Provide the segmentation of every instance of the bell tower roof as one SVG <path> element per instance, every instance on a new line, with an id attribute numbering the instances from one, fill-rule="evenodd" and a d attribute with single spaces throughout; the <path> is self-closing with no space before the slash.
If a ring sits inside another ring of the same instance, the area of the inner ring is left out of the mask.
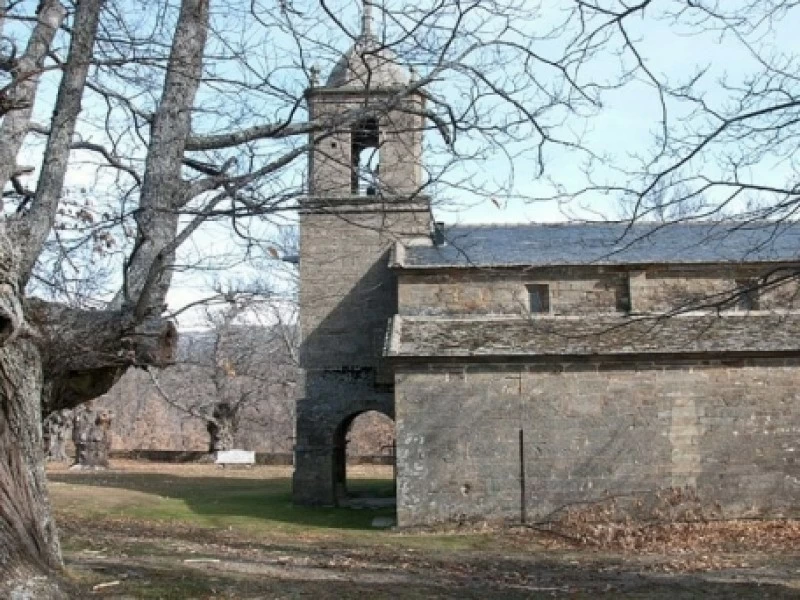
<path id="1" fill-rule="evenodd" d="M 371 0 L 364 0 L 361 32 L 351 48 L 341 57 L 332 70 L 326 83 L 326 87 L 346 88 L 382 88 L 406 86 L 410 81 L 410 72 L 400 65 L 394 52 L 379 41 L 373 31 L 372 6 Z"/>

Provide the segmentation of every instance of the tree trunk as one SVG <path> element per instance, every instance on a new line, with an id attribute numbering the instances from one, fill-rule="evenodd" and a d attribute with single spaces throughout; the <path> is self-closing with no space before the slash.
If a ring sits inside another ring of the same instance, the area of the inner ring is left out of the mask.
<path id="1" fill-rule="evenodd" d="M 66 451 L 66 441 L 71 429 L 72 415 L 71 411 L 65 409 L 55 411 L 49 414 L 43 421 L 43 437 L 45 456 L 47 461 L 54 462 L 67 462 L 69 458 Z"/>
<path id="2" fill-rule="evenodd" d="M 46 484 L 42 446 L 40 402 L 43 382 L 39 351 L 30 341 L 17 339 L 6 343 L 0 350 L 0 597 L 42 599 L 63 597 L 59 589 L 58 573 L 61 567 L 60 550 L 55 526 L 52 518 Z"/>
<path id="3" fill-rule="evenodd" d="M 73 439 L 76 451 L 74 467 L 89 469 L 104 469 L 109 467 L 109 453 L 111 445 L 110 427 L 112 416 L 110 412 L 104 410 L 98 411 L 84 405 L 75 410 L 73 421 Z"/>
<path id="4" fill-rule="evenodd" d="M 64 66 L 40 173 L 34 198 L 27 213 L 11 221 L 16 230 L 13 234 L 22 249 L 20 271 L 22 282 L 26 283 L 55 222 L 58 203 L 62 193 L 74 131 L 81 108 L 82 96 L 92 57 L 100 13 L 104 0 L 81 0 L 77 5 L 74 17 L 68 59 Z"/>
<path id="5" fill-rule="evenodd" d="M 60 551 L 46 488 L 42 432 L 41 407 L 71 408 L 104 393 L 128 366 L 139 363 L 165 366 L 173 360 L 176 340 L 174 326 L 158 319 L 135 327 L 122 313 L 111 311 L 83 311 L 37 301 L 25 303 L 26 324 L 22 318 L 22 301 L 11 276 L 16 270 L 11 251 L 0 222 L 0 598 L 14 597 L 36 599 L 59 598 Z M 95 419 L 95 428 L 89 436 L 89 451 L 95 454 L 94 462 L 104 460 L 97 454 L 107 456 L 107 419 Z"/>
<path id="6" fill-rule="evenodd" d="M 209 0 L 182 0 L 160 102 L 152 123 L 138 210 L 136 216 L 138 231 L 136 243 L 128 262 L 123 290 L 116 298 L 113 307 L 132 307 L 136 318 L 142 318 L 149 313 L 160 314 L 171 282 L 175 250 L 169 246 L 178 236 L 179 209 L 190 199 L 187 195 L 188 186 L 182 178 L 185 144 L 191 132 L 192 108 L 202 75 L 203 57 L 209 26 Z"/>
<path id="7" fill-rule="evenodd" d="M 174 326 L 157 319 L 137 324 L 118 311 L 81 311 L 39 301 L 23 303 L 19 282 L 20 263 L 17 245 L 12 243 L 6 233 L 5 224 L 0 220 L 0 598 L 48 599 L 65 597 L 62 593 L 60 550 L 46 487 L 42 432 L 42 405 L 70 408 L 106 391 L 119 373 L 132 364 L 144 363 L 166 366 L 174 356 L 176 339 Z"/>
<path id="8" fill-rule="evenodd" d="M 208 421 L 207 428 L 210 438 L 209 452 L 227 451 L 234 448 L 234 440 L 236 429 L 236 416 L 235 411 L 231 405 L 227 403 L 220 403 L 214 408 L 213 415 L 213 419 Z"/>

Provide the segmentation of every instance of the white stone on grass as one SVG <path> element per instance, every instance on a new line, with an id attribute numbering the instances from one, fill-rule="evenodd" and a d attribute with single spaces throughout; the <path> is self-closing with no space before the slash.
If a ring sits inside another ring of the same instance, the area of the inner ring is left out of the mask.
<path id="1" fill-rule="evenodd" d="M 215 463 L 219 465 L 251 465 L 255 464 L 255 451 L 235 450 L 229 450 L 227 451 L 218 451 L 216 454 L 216 458 Z"/>

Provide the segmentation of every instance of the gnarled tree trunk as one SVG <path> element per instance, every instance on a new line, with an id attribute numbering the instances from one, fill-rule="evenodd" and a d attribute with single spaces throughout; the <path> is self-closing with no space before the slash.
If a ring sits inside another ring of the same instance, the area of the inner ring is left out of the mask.
<path id="1" fill-rule="evenodd" d="M 2 283 L 2 248 L 0 248 L 0 337 L 7 339 L 0 349 L 0 598 L 10 597 L 15 589 L 30 599 L 59 598 L 60 553 L 56 531 L 52 520 L 45 481 L 41 410 L 44 405 L 50 410 L 75 407 L 105 393 L 128 366 L 138 364 L 168 365 L 174 356 L 176 337 L 173 325 L 162 321 L 160 330 L 152 320 L 143 327 L 132 327 L 126 314 L 110 311 L 81 311 L 39 302 L 26 304 L 26 314 L 32 322 L 21 323 L 21 300 L 9 286 Z M 108 436 L 100 436 L 95 445 L 107 444 Z M 5 239 L 0 228 L 0 247 Z M 100 431 L 107 428 L 101 418 Z"/>
<path id="2" fill-rule="evenodd" d="M 41 415 L 40 400 L 43 388 L 41 359 L 38 348 L 27 339 L 17 339 L 6 343 L 0 350 L 0 597 L 43 598 L 60 598 L 55 574 L 61 565 L 58 539 L 52 518 L 46 484 L 41 434 Z"/>
<path id="3" fill-rule="evenodd" d="M 23 302 L 19 292 L 16 255 L 0 222 L 0 598 L 15 597 L 37 599 L 60 598 L 60 551 L 46 488 L 42 432 L 42 407 L 52 410 L 75 407 L 105 392 L 128 366 L 138 364 L 169 365 L 174 355 L 177 332 L 172 325 L 154 318 L 136 325 L 127 314 L 117 311 L 84 311 L 38 301 Z"/>
<path id="4" fill-rule="evenodd" d="M 208 421 L 207 428 L 210 438 L 210 443 L 209 450 L 211 453 L 230 450 L 234 448 L 234 439 L 236 428 L 236 411 L 229 403 L 221 403 L 216 405 L 212 415 L 213 419 Z"/>
<path id="5" fill-rule="evenodd" d="M 75 446 L 75 462 L 72 468 L 99 469 L 106 469 L 109 465 L 109 455 L 111 444 L 111 438 L 110 427 L 112 415 L 109 411 L 105 410 L 98 411 L 87 405 L 83 405 L 75 410 L 73 421 L 73 439 Z"/>
<path id="6" fill-rule="evenodd" d="M 27 209 L 0 223 L 0 597 L 47 598 L 59 597 L 60 552 L 45 485 L 40 411 L 75 407 L 106 392 L 128 366 L 136 365 L 167 366 L 175 355 L 176 329 L 160 318 L 169 284 L 178 225 L 177 209 L 190 199 L 181 177 L 185 141 L 191 130 L 191 111 L 202 71 L 202 55 L 208 30 L 208 0 L 182 0 L 162 96 L 152 124 L 138 215 L 139 233 L 135 250 L 127 263 L 125 292 L 110 310 L 79 310 L 29 299 L 23 306 L 22 291 L 55 221 L 70 149 L 90 62 L 103 0 L 82 0 L 75 5 L 69 56 L 64 68 L 36 193 Z M 17 113 L 18 121 L 29 121 L 25 113 Z M 43 2 L 42 7 L 56 6 L 59 2 Z"/>
<path id="7" fill-rule="evenodd" d="M 51 412 L 43 421 L 43 438 L 45 457 L 48 462 L 67 462 L 69 458 L 66 451 L 66 441 L 72 426 L 72 416 L 71 411 L 64 409 Z"/>
<path id="8" fill-rule="evenodd" d="M 69 60 L 65 64 L 40 179 L 35 196 L 27 210 L 6 218 L 0 225 L 0 596 L 42 599 L 63 597 L 59 573 L 61 566 L 60 551 L 46 488 L 42 435 L 42 407 L 63 379 L 74 379 L 75 373 L 59 371 L 49 373 L 46 364 L 47 339 L 35 325 L 26 324 L 23 315 L 30 321 L 27 307 L 23 310 L 23 289 L 53 224 L 66 170 L 66 161 L 80 108 L 82 91 L 91 59 L 102 0 L 88 0 L 79 2 L 73 21 Z M 2 139 L 4 165 L 0 172 L 0 192 L 14 172 L 17 152 L 29 125 L 39 69 L 66 11 L 58 0 L 47 0 L 40 4 L 38 20 L 26 56 L 30 61 L 19 64 L 20 80 L 14 90 L 18 102 L 4 108 Z M 57 348 L 79 355 L 84 347 L 58 343 Z M 45 319 L 41 323 L 53 325 Z"/>

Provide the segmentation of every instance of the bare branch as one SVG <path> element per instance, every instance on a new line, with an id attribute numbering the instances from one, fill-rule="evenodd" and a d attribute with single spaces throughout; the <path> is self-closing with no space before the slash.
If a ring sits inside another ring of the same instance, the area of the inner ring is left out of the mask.
<path id="1" fill-rule="evenodd" d="M 76 12 L 70 49 L 71 61 L 65 66 L 59 90 L 36 194 L 28 212 L 14 222 L 13 236 L 25 250 L 21 260 L 21 279 L 26 282 L 55 221 L 57 207 L 67 170 L 70 147 L 81 105 L 83 90 L 89 68 L 103 0 L 87 0 L 80 3 Z"/>
<path id="2" fill-rule="evenodd" d="M 28 129 L 33 110 L 33 105 L 44 60 L 56 33 L 65 16 L 66 12 L 58 0 L 46 0 L 40 8 L 35 26 L 26 49 L 14 66 L 12 82 L 4 89 L 0 91 L 0 114 L 3 118 L 0 128 L 0 192 L 4 189 L 15 169 L 16 159 Z"/>

